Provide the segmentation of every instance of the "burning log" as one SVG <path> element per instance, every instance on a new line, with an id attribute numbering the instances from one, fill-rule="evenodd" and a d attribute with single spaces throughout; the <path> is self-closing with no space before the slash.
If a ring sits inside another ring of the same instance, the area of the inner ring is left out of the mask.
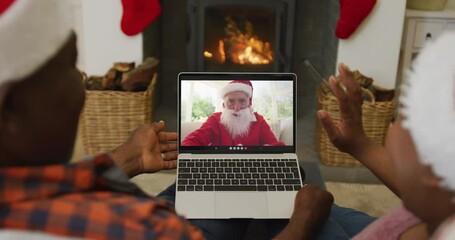
<path id="1" fill-rule="evenodd" d="M 245 31 L 242 31 L 235 20 L 230 16 L 226 16 L 225 38 L 219 41 L 218 48 L 221 62 L 229 62 L 237 64 L 268 64 L 273 61 L 273 52 L 269 42 L 261 41 L 258 37 L 254 35 L 254 31 L 253 22 L 246 20 L 245 23 Z M 206 53 L 205 57 L 209 57 Z"/>

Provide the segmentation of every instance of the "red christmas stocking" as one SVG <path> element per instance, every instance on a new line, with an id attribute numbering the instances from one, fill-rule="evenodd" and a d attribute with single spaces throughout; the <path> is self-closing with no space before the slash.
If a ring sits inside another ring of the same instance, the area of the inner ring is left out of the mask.
<path id="1" fill-rule="evenodd" d="M 377 0 L 340 0 L 340 15 L 336 27 L 336 36 L 342 39 L 349 38 L 351 35 L 358 27 L 369 14 L 375 6 Z"/>
<path id="2" fill-rule="evenodd" d="M 4 1 L 0 1 L 0 15 L 15 1 L 13 0 L 2 0 Z"/>
<path id="3" fill-rule="evenodd" d="M 126 35 L 130 36 L 135 35 L 141 32 L 152 22 L 161 14 L 162 9 L 159 0 L 122 0 L 123 10 L 123 14 L 121 20 L 121 29 Z"/>

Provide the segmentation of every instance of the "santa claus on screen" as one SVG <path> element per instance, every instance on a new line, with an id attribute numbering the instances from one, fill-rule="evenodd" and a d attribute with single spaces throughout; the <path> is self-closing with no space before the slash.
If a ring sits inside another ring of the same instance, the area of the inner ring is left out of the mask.
<path id="1" fill-rule="evenodd" d="M 252 101 L 253 87 L 251 82 L 247 80 L 233 80 L 223 88 L 221 95 L 223 98 L 223 108 L 222 112 L 217 112 L 211 115 L 201 127 L 188 135 L 182 142 L 182 146 L 281 146 L 285 144 L 277 140 L 270 127 L 263 117 L 252 109 Z"/>

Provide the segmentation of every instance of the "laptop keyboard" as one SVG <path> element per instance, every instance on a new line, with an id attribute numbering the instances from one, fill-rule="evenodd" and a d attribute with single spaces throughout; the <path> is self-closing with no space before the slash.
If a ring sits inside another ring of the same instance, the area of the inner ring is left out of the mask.
<path id="1" fill-rule="evenodd" d="M 301 181 L 299 175 L 298 165 L 295 159 L 205 159 L 179 159 L 177 187 L 179 191 L 298 191 L 301 187 Z"/>

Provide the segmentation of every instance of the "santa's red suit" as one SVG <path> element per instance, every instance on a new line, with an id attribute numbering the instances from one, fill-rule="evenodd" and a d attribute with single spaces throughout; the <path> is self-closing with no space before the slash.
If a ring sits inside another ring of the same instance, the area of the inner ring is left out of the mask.
<path id="1" fill-rule="evenodd" d="M 257 121 L 251 123 L 248 133 L 244 136 L 238 136 L 233 139 L 228 131 L 220 121 L 221 116 L 221 112 L 217 112 L 210 116 L 204 124 L 198 129 L 189 134 L 184 140 L 181 145 L 184 146 L 235 146 L 239 145 L 248 146 L 261 146 L 265 145 L 280 146 L 284 146 L 283 142 L 277 140 L 270 127 L 262 116 L 255 112 L 254 113 Z"/>

